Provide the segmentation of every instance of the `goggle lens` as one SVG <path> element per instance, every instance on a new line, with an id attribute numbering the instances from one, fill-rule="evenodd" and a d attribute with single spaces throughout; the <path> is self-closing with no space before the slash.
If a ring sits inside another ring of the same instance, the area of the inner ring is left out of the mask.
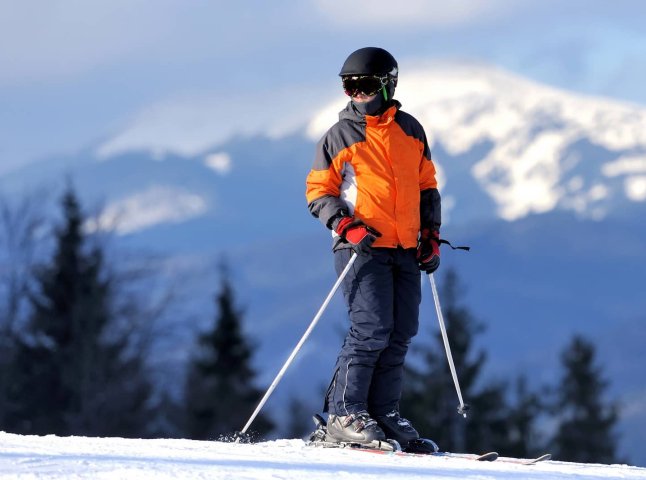
<path id="1" fill-rule="evenodd" d="M 371 96 L 377 94 L 382 88 L 388 84 L 388 76 L 347 76 L 342 78 L 342 82 L 345 93 L 349 96 L 353 97 L 361 93 L 367 96 Z"/>

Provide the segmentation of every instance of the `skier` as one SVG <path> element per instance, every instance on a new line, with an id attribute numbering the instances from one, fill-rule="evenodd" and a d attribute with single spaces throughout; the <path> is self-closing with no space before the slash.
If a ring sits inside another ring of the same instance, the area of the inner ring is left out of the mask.
<path id="1" fill-rule="evenodd" d="M 417 332 L 421 293 L 420 270 L 430 274 L 440 265 L 439 232 L 441 221 L 441 199 L 437 188 L 436 173 L 423 127 L 415 118 L 400 109 L 401 104 L 393 98 L 398 79 L 398 65 L 394 57 L 383 48 L 367 47 L 353 52 L 345 61 L 340 72 L 343 88 L 350 100 L 337 121 L 317 144 L 314 164 L 306 179 L 306 196 L 310 212 L 332 231 L 335 268 L 340 275 L 354 251 L 359 255 L 342 284 L 351 324 L 336 363 L 325 400 L 324 411 L 328 413 L 327 434 L 334 441 L 372 445 L 387 438 L 397 440 L 403 447 L 419 437 L 418 431 L 399 412 L 404 362 L 411 339 Z"/>

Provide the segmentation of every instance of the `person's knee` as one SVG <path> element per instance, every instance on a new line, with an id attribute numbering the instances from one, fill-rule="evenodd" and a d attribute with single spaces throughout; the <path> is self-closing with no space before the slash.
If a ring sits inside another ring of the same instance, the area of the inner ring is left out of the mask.
<path id="1" fill-rule="evenodd" d="M 349 333 L 346 344 L 358 352 L 374 353 L 378 354 L 387 348 L 391 342 L 391 337 L 393 332 L 391 326 L 365 330 L 352 328 Z"/>

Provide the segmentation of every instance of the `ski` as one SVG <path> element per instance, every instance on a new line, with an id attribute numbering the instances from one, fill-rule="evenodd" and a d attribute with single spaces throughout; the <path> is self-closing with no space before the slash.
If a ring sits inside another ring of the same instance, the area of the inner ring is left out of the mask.
<path id="1" fill-rule="evenodd" d="M 498 457 L 498 453 L 494 452 L 488 452 L 481 455 L 444 452 L 420 453 L 402 451 L 393 445 L 394 441 L 379 442 L 379 445 L 365 445 L 356 443 L 344 442 L 318 441 L 311 441 L 305 444 L 312 447 L 327 448 L 343 448 L 360 452 L 389 455 L 417 457 L 441 457 L 472 460 L 477 461 L 495 461 Z"/>
<path id="2" fill-rule="evenodd" d="M 376 441 L 371 444 L 362 444 L 350 442 L 342 442 L 319 440 L 306 442 L 307 447 L 308 446 L 324 448 L 335 448 L 348 449 L 360 451 L 365 451 L 373 453 L 404 453 L 398 443 L 392 440 L 380 441 Z"/>
<path id="3" fill-rule="evenodd" d="M 552 456 L 550 452 L 534 458 L 527 458 L 501 457 L 495 452 L 489 452 L 481 455 L 461 453 L 439 452 L 430 454 L 436 456 L 442 456 L 482 461 L 493 461 L 495 460 L 499 463 L 512 463 L 522 465 L 534 465 L 541 462 L 551 460 Z"/>
<path id="4" fill-rule="evenodd" d="M 529 466 L 545 461 L 551 460 L 551 454 L 547 453 L 535 458 L 531 458 L 527 459 L 510 457 L 502 457 L 496 452 L 489 452 L 482 454 L 475 454 L 444 452 L 420 453 L 382 449 L 379 450 L 367 447 L 357 448 L 370 453 L 385 454 L 391 454 L 401 456 L 426 456 L 443 457 L 476 461 L 483 461 L 490 462 L 497 461 L 497 463 L 510 463 Z"/>
<path id="5" fill-rule="evenodd" d="M 429 455 L 436 456 L 452 458 L 463 459 L 478 461 L 484 461 L 491 462 L 495 461 L 499 458 L 499 454 L 496 452 L 489 452 L 482 454 L 469 454 L 446 452 L 437 452 Z"/>
<path id="6" fill-rule="evenodd" d="M 534 465 L 541 462 L 551 460 L 552 456 L 550 453 L 547 453 L 534 458 L 525 459 L 510 457 L 499 457 L 498 461 L 505 463 L 512 463 L 524 465 Z"/>
<path id="7" fill-rule="evenodd" d="M 430 456 L 463 459 L 478 461 L 494 461 L 524 465 L 534 465 L 540 462 L 551 460 L 551 454 L 547 453 L 537 457 L 527 459 L 508 457 L 500 457 L 497 452 L 488 452 L 481 454 L 475 454 L 444 452 L 440 452 L 437 446 L 432 440 L 420 439 L 410 442 L 406 449 L 402 450 L 398 442 L 394 440 L 376 441 L 369 445 L 352 442 L 339 442 L 329 438 L 325 422 L 319 414 L 312 416 L 317 429 L 311 434 L 308 446 L 327 448 L 344 448 L 376 454 L 389 454 L 401 456 Z"/>
<path id="8" fill-rule="evenodd" d="M 419 439 L 409 444 L 408 451 L 402 449 L 398 442 L 394 440 L 376 441 L 371 444 L 362 444 L 354 442 L 339 442 L 328 438 L 326 425 L 322 417 L 318 414 L 313 416 L 313 420 L 316 426 L 316 430 L 311 434 L 308 446 L 327 448 L 345 448 L 365 452 L 379 454 L 391 454 L 401 456 L 441 456 L 445 457 L 466 459 L 480 461 L 495 461 L 498 457 L 498 453 L 494 452 L 490 452 L 480 455 L 464 454 L 444 452 L 439 452 L 437 446 L 432 440 L 424 439 Z"/>

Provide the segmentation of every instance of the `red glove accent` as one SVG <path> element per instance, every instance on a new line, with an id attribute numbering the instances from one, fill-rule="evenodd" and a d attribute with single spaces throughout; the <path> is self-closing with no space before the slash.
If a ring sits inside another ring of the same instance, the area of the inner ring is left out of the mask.
<path id="1" fill-rule="evenodd" d="M 421 233 L 417 251 L 417 259 L 419 264 L 419 268 L 429 274 L 434 272 L 440 266 L 439 232 L 435 231 L 431 234 L 430 229 L 423 229 Z"/>
<path id="2" fill-rule="evenodd" d="M 378 231 L 368 226 L 362 221 L 353 217 L 343 217 L 338 223 L 335 231 L 343 239 L 349 243 L 355 252 L 361 255 L 365 255 L 369 254 L 372 243 L 381 235 Z"/>

